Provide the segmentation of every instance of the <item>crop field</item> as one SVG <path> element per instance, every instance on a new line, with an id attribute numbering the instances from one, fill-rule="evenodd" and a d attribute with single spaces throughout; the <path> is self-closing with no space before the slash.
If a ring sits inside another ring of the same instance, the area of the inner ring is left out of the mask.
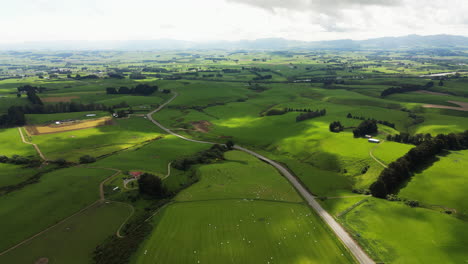
<path id="1" fill-rule="evenodd" d="M 43 175 L 39 183 L 29 185 L 24 188 L 0 197 L 0 224 L 2 227 L 2 239 L 0 242 L 0 250 L 4 250 L 41 231 L 68 216 L 91 204 L 99 198 L 99 183 L 115 172 L 98 169 L 79 168 L 72 168 L 59 170 Z M 34 225 L 31 225 L 31 219 L 34 219 Z"/>
<path id="2" fill-rule="evenodd" d="M 157 215 L 154 221 L 156 226 L 150 238 L 145 242 L 134 257 L 134 263 L 152 263 L 157 260 L 166 263 L 222 263 L 229 261 L 248 263 L 270 262 L 289 263 L 354 263 L 353 259 L 343 249 L 340 243 L 332 237 L 320 218 L 305 205 L 295 191 L 282 176 L 271 167 L 242 152 L 234 151 L 225 153 L 227 161 L 217 164 L 201 166 L 198 170 L 200 181 L 180 193 L 173 203 Z M 183 221 L 190 216 L 191 222 Z M 184 251 L 180 252 L 181 245 Z"/>
<path id="3" fill-rule="evenodd" d="M 109 117 L 105 117 L 96 119 L 83 121 L 74 121 L 64 122 L 60 124 L 52 124 L 44 126 L 27 126 L 26 129 L 29 134 L 32 135 L 50 134 L 78 130 L 103 126 L 108 125 L 112 125 L 112 119 Z"/>
<path id="4" fill-rule="evenodd" d="M 128 206 L 117 203 L 101 203 L 94 206 L 71 218 L 49 230 L 41 235 L 0 257 L 0 262 L 7 263 L 30 264 L 42 259 L 48 259 L 49 263 L 60 263 L 81 264 L 91 262 L 92 256 L 92 252 L 97 245 L 107 237 L 115 232 L 130 214 L 130 210 Z"/>
<path id="5" fill-rule="evenodd" d="M 417 200 L 428 206 L 433 206 L 442 211 L 453 209 L 461 215 L 468 216 L 468 202 L 465 196 L 468 183 L 468 150 L 455 151 L 445 156 L 440 156 L 438 161 L 428 168 L 414 176 L 406 186 L 400 191 L 399 196 L 413 200 Z"/>

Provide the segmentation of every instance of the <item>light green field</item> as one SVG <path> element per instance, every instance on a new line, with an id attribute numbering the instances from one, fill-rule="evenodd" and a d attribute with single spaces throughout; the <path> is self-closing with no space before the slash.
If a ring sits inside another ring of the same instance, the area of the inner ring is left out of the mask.
<path id="1" fill-rule="evenodd" d="M 417 200 L 428 205 L 442 206 L 439 208 L 452 208 L 462 215 L 468 215 L 468 203 L 466 191 L 468 184 L 468 150 L 450 152 L 447 156 L 439 156 L 440 160 L 435 162 L 434 164 L 422 172 L 415 174 L 404 188 L 400 191 L 399 196 L 413 200 Z"/>
<path id="2" fill-rule="evenodd" d="M 166 208 L 158 218 L 157 225 L 151 236 L 142 246 L 135 256 L 133 263 L 155 263 L 155 261 L 163 263 L 269 263 L 353 263 L 352 259 L 343 250 L 332 237 L 319 219 L 304 205 L 291 203 L 239 200 L 231 201 L 216 201 L 176 203 Z"/>
<path id="3" fill-rule="evenodd" d="M 0 197 L 0 224 L 2 231 L 2 238 L 0 241 L 0 250 L 4 250 L 37 233 L 85 207 L 95 201 L 99 198 L 99 183 L 115 172 L 99 169 L 91 169 L 75 167 L 73 168 L 59 170 L 43 175 L 39 183 L 29 185 L 21 189 Z"/>
<path id="4" fill-rule="evenodd" d="M 4 155 L 10 157 L 13 155 L 29 156 L 31 157 L 36 156 L 36 152 L 32 145 L 24 144 L 21 139 L 19 132 L 17 128 L 10 128 L 8 129 L 0 129 L 0 155 Z"/>
<path id="5" fill-rule="evenodd" d="M 467 259 L 466 245 L 468 244 L 468 223 L 449 215 L 430 210 L 419 208 L 412 208 L 401 203 L 389 202 L 385 200 L 371 198 L 368 202 L 362 204 L 344 216 L 341 220 L 350 232 L 370 253 L 374 260 L 378 262 L 391 263 L 464 263 Z"/>
<path id="6" fill-rule="evenodd" d="M 308 208 L 287 181 L 271 167 L 243 152 L 232 151 L 225 154 L 227 161 L 199 167 L 200 181 L 178 194 L 174 202 L 156 216 L 154 220 L 156 226 L 151 235 L 144 243 L 134 257 L 134 263 L 152 263 L 156 260 L 165 263 L 222 263 L 230 262 L 241 263 L 277 262 L 282 263 L 353 263 L 352 259 L 324 225 L 321 219 Z"/>
<path id="7" fill-rule="evenodd" d="M 176 201 L 189 201 L 219 199 L 251 199 L 270 200 L 300 202 L 302 201 L 291 185 L 271 166 L 262 162 L 246 153 L 235 151 L 225 153 L 226 162 L 211 165 L 201 166 L 198 171 L 200 179 L 198 183 L 187 189 L 180 192 L 176 197 Z"/>
<path id="8" fill-rule="evenodd" d="M 130 147 L 148 140 L 156 138 L 162 134 L 157 127 L 142 117 L 133 117 L 128 119 L 117 119 L 115 125 L 111 125 L 59 133 L 51 134 L 47 134 L 32 136 L 32 142 L 37 144 L 48 159 L 64 158 L 76 162 L 82 155 L 91 155 L 96 157 L 107 154 Z"/>
<path id="9" fill-rule="evenodd" d="M 41 258 L 48 258 L 50 264 L 54 264 L 64 263 L 77 264 L 92 263 L 92 253 L 96 246 L 110 235 L 115 233 L 131 212 L 128 206 L 118 203 L 106 203 L 98 204 L 71 218 L 30 241 L 4 255 L 0 256 L 0 263 L 8 263 L 29 264 L 34 263 Z"/>

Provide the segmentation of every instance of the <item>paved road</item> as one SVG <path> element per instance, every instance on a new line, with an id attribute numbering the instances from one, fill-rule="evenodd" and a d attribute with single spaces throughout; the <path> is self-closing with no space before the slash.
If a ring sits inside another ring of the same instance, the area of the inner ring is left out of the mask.
<path id="1" fill-rule="evenodd" d="M 333 231 L 341 240 L 358 261 L 360 264 L 373 264 L 374 262 L 359 246 L 335 219 L 323 209 L 319 203 L 313 198 L 315 198 L 285 167 L 276 162 L 248 149 L 235 145 L 234 149 L 246 152 L 268 163 L 276 168 L 296 189 L 304 199 L 330 227 Z M 215 144 L 217 143 L 190 139 L 171 131 L 152 118 L 152 115 L 162 109 L 176 98 L 178 94 L 175 92 L 173 97 L 153 111 L 147 114 L 147 118 L 163 130 L 170 134 L 191 142 L 207 144 Z"/>

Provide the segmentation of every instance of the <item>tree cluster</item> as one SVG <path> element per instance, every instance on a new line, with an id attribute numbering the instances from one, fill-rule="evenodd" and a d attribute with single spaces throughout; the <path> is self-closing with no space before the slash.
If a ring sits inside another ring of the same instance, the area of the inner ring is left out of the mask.
<path id="1" fill-rule="evenodd" d="M 373 134 L 378 132 L 377 121 L 375 120 L 365 120 L 358 125 L 358 127 L 353 130 L 353 133 L 354 137 L 362 137 L 369 134 Z"/>
<path id="2" fill-rule="evenodd" d="M 133 88 L 125 87 L 116 88 L 112 87 L 106 88 L 106 93 L 109 94 L 127 94 L 146 95 L 150 95 L 155 92 L 159 89 L 158 86 L 154 85 L 143 84 L 139 84 Z"/>
<path id="3" fill-rule="evenodd" d="M 12 106 L 8 108 L 7 114 L 1 115 L 0 116 L 0 128 L 12 127 L 19 126 L 23 126 L 26 122 L 25 115 L 21 107 L 16 106 Z"/>
<path id="4" fill-rule="evenodd" d="M 138 180 L 139 193 L 147 197 L 152 198 L 157 198 L 155 199 L 167 197 L 169 193 L 165 186 L 163 185 L 162 180 L 158 177 L 154 175 L 147 173 L 143 173 Z"/>
<path id="5" fill-rule="evenodd" d="M 35 167 L 39 165 L 40 164 L 40 160 L 36 159 L 33 159 L 26 157 L 18 155 L 14 155 L 11 157 L 10 158 L 6 156 L 2 155 L 0 155 L 0 163 L 7 163 L 17 165 L 28 165 L 28 167 Z"/>
<path id="6" fill-rule="evenodd" d="M 330 131 L 336 133 L 338 133 L 344 130 L 344 126 L 338 121 L 333 121 L 335 122 L 330 123 L 329 128 Z"/>
<path id="7" fill-rule="evenodd" d="M 430 140 L 425 141 L 412 149 L 402 157 L 395 161 L 389 164 L 388 168 L 383 170 L 376 181 L 370 187 L 371 194 L 375 197 L 384 198 L 390 194 L 396 193 L 402 184 L 409 179 L 416 170 L 435 159 L 438 154 L 445 150 L 457 150 L 468 149 L 468 130 L 463 133 L 446 135 L 440 134 Z"/>
<path id="8" fill-rule="evenodd" d="M 140 73 L 133 73 L 131 74 L 130 74 L 129 78 L 132 79 L 146 79 L 146 76 Z"/>
<path id="9" fill-rule="evenodd" d="M 350 113 L 348 113 L 347 116 L 347 118 L 357 119 L 360 120 L 373 120 L 380 124 L 393 128 L 395 128 L 395 124 L 390 122 L 381 120 L 377 120 L 373 118 L 367 118 L 360 116 L 361 117 L 355 116 L 354 116 Z"/>
<path id="10" fill-rule="evenodd" d="M 399 87 L 394 87 L 388 88 L 382 91 L 381 93 L 381 97 L 384 97 L 393 94 L 398 93 L 402 93 L 420 90 L 424 90 L 430 88 L 434 86 L 434 82 L 431 81 L 429 82 L 423 86 L 422 85 L 404 84 Z"/>
<path id="11" fill-rule="evenodd" d="M 326 109 L 317 110 L 313 111 L 310 109 L 303 109 L 305 110 L 304 113 L 301 114 L 296 117 L 296 122 L 298 122 L 306 120 L 317 117 L 324 116 L 326 113 Z"/>
<path id="12" fill-rule="evenodd" d="M 189 157 L 181 158 L 176 160 L 172 162 L 172 167 L 181 170 L 185 170 L 183 171 L 189 170 L 192 165 L 199 164 L 207 164 L 217 160 L 224 160 L 224 152 L 228 150 L 228 148 L 221 145 L 215 144 L 210 149 L 199 152 Z"/>

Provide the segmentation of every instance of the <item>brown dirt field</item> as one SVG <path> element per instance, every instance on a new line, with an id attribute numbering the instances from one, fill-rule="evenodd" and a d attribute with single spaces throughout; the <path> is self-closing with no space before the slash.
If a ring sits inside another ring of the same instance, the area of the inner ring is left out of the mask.
<path id="1" fill-rule="evenodd" d="M 39 259 L 34 263 L 37 264 L 45 264 L 49 263 L 49 259 L 48 258 L 44 258 L 44 257 Z"/>
<path id="2" fill-rule="evenodd" d="M 439 95 L 444 96 L 449 96 L 449 94 L 437 92 L 428 91 L 424 90 L 419 90 L 415 92 L 419 93 L 424 94 Z"/>
<path id="3" fill-rule="evenodd" d="M 71 122 L 64 123 L 59 125 L 52 124 L 44 126 L 27 126 L 26 129 L 30 135 L 35 135 L 48 134 L 65 132 L 84 129 L 91 128 L 108 125 L 113 125 L 113 120 L 109 117 L 104 117 L 96 119 L 88 120 L 79 120 Z"/>
<path id="4" fill-rule="evenodd" d="M 71 102 L 72 99 L 78 99 L 81 97 L 77 96 L 66 96 L 62 97 L 44 97 L 40 99 L 44 102 Z"/>
<path id="5" fill-rule="evenodd" d="M 468 111 L 468 103 L 464 102 L 454 101 L 446 101 L 453 104 L 459 105 L 459 107 L 447 106 L 440 105 L 428 104 L 423 105 L 423 107 L 430 108 L 448 109 L 453 110 L 464 111 Z"/>
<path id="6" fill-rule="evenodd" d="M 206 133 L 210 131 L 210 129 L 209 127 L 213 125 L 208 121 L 204 120 L 200 121 L 196 121 L 191 123 L 197 132 L 198 131 L 204 133 Z"/>

